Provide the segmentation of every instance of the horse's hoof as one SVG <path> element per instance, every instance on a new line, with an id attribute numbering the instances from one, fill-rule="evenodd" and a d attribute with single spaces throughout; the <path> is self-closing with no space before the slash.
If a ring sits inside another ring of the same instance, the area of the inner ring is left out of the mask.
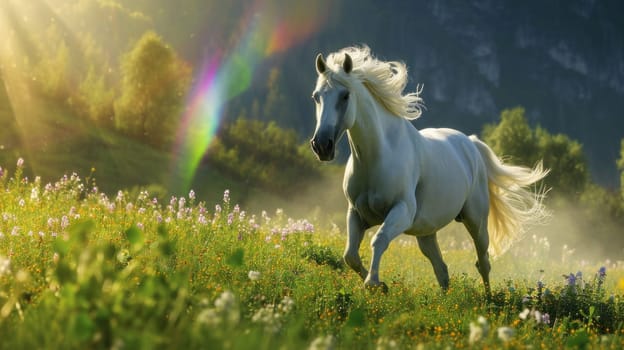
<path id="1" fill-rule="evenodd" d="M 381 291 L 383 294 L 387 294 L 389 290 L 388 286 L 383 282 L 379 282 L 379 284 L 365 284 L 366 289 L 367 289 L 373 292 Z"/>

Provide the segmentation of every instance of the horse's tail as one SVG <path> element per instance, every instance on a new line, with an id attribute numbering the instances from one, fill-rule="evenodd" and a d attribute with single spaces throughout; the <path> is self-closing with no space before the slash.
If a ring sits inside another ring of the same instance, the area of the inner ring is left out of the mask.
<path id="1" fill-rule="evenodd" d="M 544 169 L 541 161 L 533 168 L 503 164 L 490 147 L 473 135 L 470 138 L 479 151 L 487 169 L 489 200 L 488 230 L 491 238 L 491 253 L 495 256 L 503 253 L 525 232 L 526 224 L 531 221 L 539 222 L 550 216 L 542 202 L 547 192 L 546 188 L 531 186 L 546 176 L 549 171 Z"/>

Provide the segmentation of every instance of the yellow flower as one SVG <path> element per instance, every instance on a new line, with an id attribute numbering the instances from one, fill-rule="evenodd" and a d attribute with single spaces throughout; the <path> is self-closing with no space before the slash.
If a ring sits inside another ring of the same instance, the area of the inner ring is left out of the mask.
<path id="1" fill-rule="evenodd" d="M 624 278 L 620 278 L 620 279 L 617 286 L 618 288 L 619 289 L 624 292 Z"/>

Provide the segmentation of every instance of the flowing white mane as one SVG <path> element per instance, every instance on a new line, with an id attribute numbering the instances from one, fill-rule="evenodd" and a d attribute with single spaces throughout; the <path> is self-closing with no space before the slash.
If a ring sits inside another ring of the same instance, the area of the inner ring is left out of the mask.
<path id="1" fill-rule="evenodd" d="M 337 52 L 330 54 L 327 59 L 327 70 L 324 75 L 328 80 L 334 79 L 347 86 L 352 86 L 351 81 L 356 78 L 366 87 L 375 99 L 394 115 L 412 120 L 420 117 L 424 103 L 420 95 L 423 86 L 417 86 L 417 90 L 403 95 L 403 91 L 406 86 L 408 77 L 406 65 L 402 62 L 394 61 L 380 61 L 372 56 L 369 47 L 365 46 L 360 47 L 354 46 L 345 48 Z M 349 54 L 353 63 L 353 70 L 348 74 L 341 69 L 345 58 L 345 53 Z"/>

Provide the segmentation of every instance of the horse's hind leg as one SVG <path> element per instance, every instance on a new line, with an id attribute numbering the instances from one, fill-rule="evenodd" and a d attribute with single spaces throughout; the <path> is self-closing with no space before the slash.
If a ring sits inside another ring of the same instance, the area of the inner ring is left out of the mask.
<path id="1" fill-rule="evenodd" d="M 474 195 L 467 201 L 461 214 L 462 221 L 469 232 L 475 244 L 478 260 L 476 266 L 483 280 L 487 299 L 491 297 L 489 274 L 491 267 L 489 260 L 488 250 L 489 242 L 489 236 L 487 228 L 489 205 L 489 199 L 487 193 L 479 195 Z"/>
<path id="2" fill-rule="evenodd" d="M 437 240 L 437 234 L 436 233 L 427 236 L 417 237 L 417 238 L 420 249 L 425 256 L 429 259 L 433 267 L 436 277 L 441 288 L 446 291 L 449 286 L 449 278 L 447 266 L 443 260 Z"/>

